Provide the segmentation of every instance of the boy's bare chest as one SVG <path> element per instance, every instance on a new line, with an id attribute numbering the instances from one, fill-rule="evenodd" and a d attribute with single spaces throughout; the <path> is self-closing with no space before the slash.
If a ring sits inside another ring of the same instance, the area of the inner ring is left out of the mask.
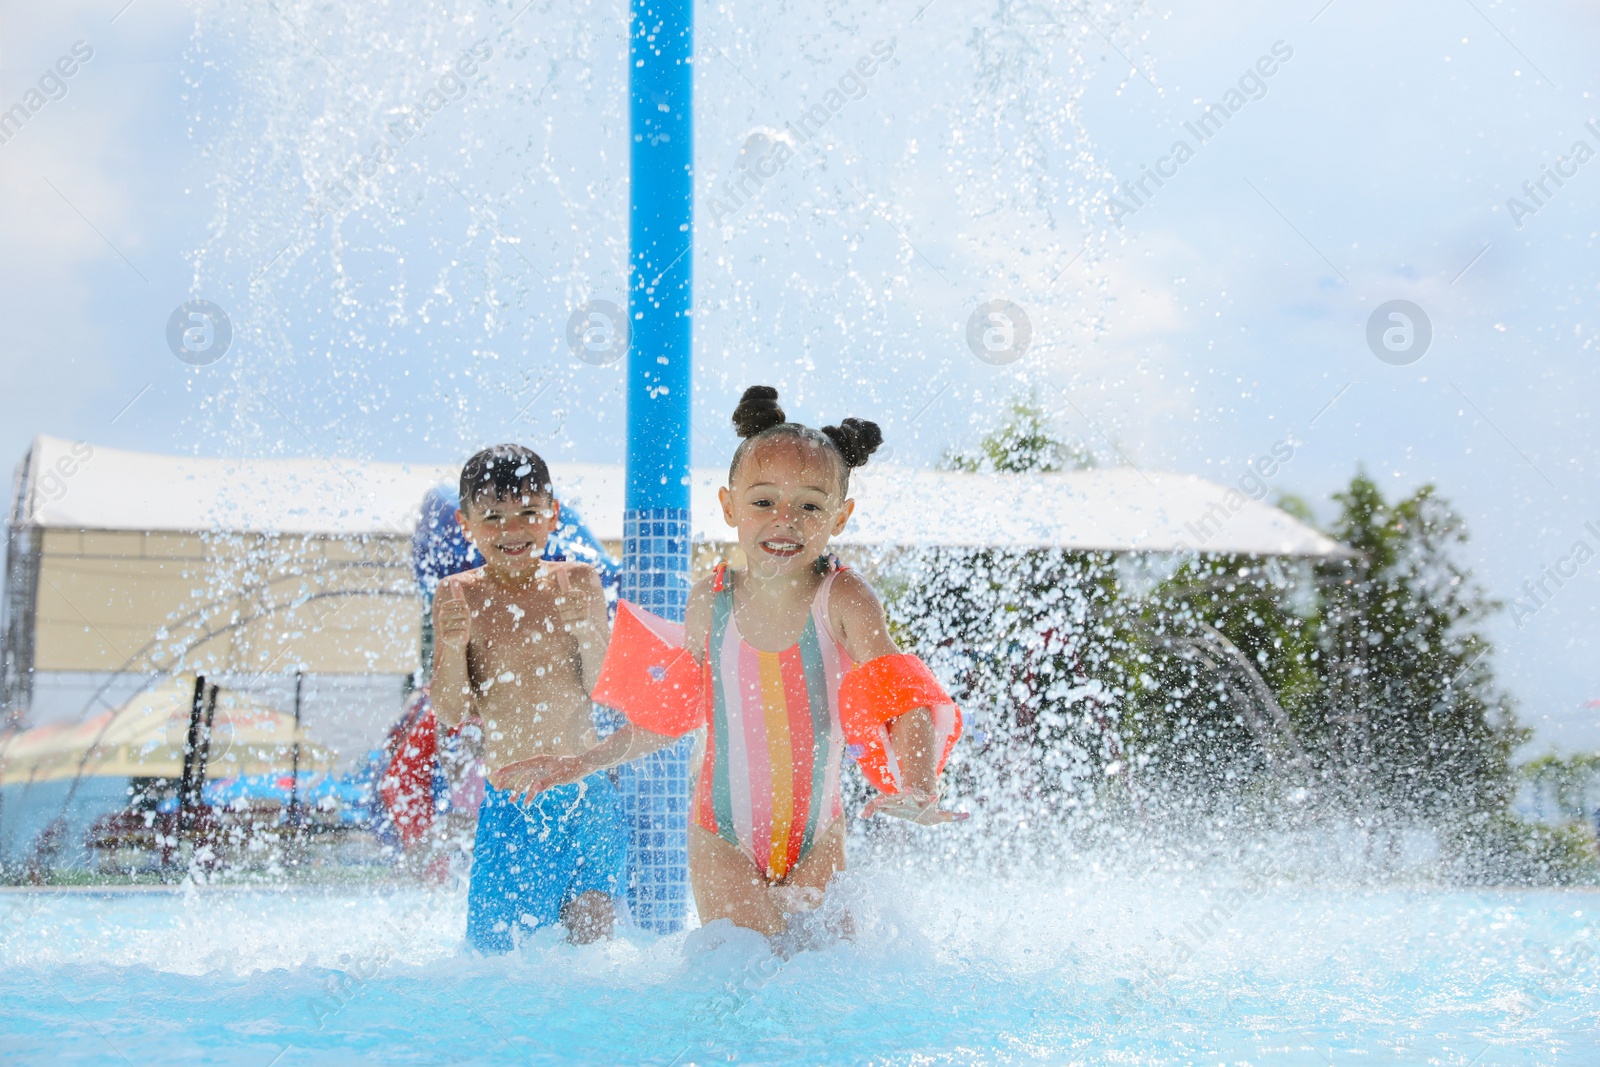
<path id="1" fill-rule="evenodd" d="M 476 682 L 511 672 L 526 684 L 539 679 L 576 672 L 581 665 L 578 633 L 583 621 L 573 610 L 572 598 L 541 590 L 515 597 L 492 591 L 473 599 L 468 663 Z"/>

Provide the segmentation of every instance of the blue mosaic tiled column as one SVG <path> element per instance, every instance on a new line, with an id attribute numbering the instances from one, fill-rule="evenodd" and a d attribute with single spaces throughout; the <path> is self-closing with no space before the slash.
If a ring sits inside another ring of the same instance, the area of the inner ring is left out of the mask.
<path id="1" fill-rule="evenodd" d="M 629 857 L 629 906 L 636 924 L 661 933 L 681 929 L 690 903 L 687 873 L 687 824 L 690 800 L 690 760 L 694 740 L 688 738 L 626 767 L 619 783 L 631 827 Z M 667 619 L 682 620 L 689 590 L 688 549 L 691 530 L 687 507 L 626 510 L 624 522 L 624 562 L 621 596 Z"/>
<path id="2" fill-rule="evenodd" d="M 663 617 L 682 622 L 687 599 L 691 529 L 689 506 L 690 447 L 692 254 L 692 4 L 683 0 L 631 0 L 630 92 L 630 343 L 627 362 L 627 439 L 622 596 Z M 665 934 L 682 928 L 688 910 L 687 833 L 691 740 L 687 739 L 624 768 L 620 783 L 631 824 L 629 906 L 637 925 Z"/>

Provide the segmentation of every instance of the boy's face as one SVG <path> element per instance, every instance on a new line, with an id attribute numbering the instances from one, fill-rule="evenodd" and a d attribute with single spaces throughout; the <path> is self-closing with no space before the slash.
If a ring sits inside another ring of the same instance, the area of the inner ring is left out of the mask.
<path id="1" fill-rule="evenodd" d="M 794 438 L 779 438 L 761 444 L 742 460 L 733 485 L 719 491 L 726 522 L 737 530 L 737 538 L 753 573 L 766 577 L 800 573 L 811 567 L 824 552 L 830 538 L 843 530 L 855 503 L 842 497 L 836 458 L 816 443 Z"/>
<path id="2" fill-rule="evenodd" d="M 486 494 L 471 499 L 465 508 L 456 512 L 457 519 L 467 538 L 477 549 L 491 572 L 509 576 L 531 575 L 538 567 L 549 538 L 559 525 L 559 504 L 548 493 L 512 494 L 500 498 Z"/>

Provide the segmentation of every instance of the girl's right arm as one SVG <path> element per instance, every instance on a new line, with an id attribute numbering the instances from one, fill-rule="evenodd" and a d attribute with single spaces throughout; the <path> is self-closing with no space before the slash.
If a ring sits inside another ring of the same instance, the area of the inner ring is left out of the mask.
<path id="1" fill-rule="evenodd" d="M 628 723 L 579 755 L 539 755 L 507 764 L 490 776 L 491 784 L 515 794 L 521 794 L 524 801 L 548 789 L 582 780 L 590 775 L 650 754 L 674 742 L 677 738 L 658 734 Z"/>
<path id="2" fill-rule="evenodd" d="M 925 825 L 964 820 L 967 814 L 939 809 L 940 789 L 938 780 L 940 744 L 931 707 L 917 707 L 886 722 L 886 732 L 898 755 L 900 787 L 896 793 L 877 795 L 862 810 L 863 819 L 881 813 Z M 882 605 L 868 583 L 852 572 L 845 572 L 834 582 L 829 609 L 830 621 L 837 627 L 848 654 L 858 664 L 900 653 L 892 637 Z"/>
<path id="3" fill-rule="evenodd" d="M 505 765 L 491 777 L 495 786 L 527 797 L 553 787 L 578 781 L 590 775 L 650 754 L 671 744 L 679 738 L 652 732 L 629 722 L 584 753 L 570 756 L 540 755 Z M 685 617 L 686 645 L 697 662 L 702 662 L 711 620 L 712 592 L 709 577 L 697 584 L 690 594 Z"/>
<path id="4" fill-rule="evenodd" d="M 470 607 L 461 588 L 456 582 L 446 579 L 440 583 L 433 603 L 433 623 L 435 642 L 429 696 L 437 718 L 444 726 L 453 728 L 472 715 L 473 705 L 467 656 L 471 625 Z"/>

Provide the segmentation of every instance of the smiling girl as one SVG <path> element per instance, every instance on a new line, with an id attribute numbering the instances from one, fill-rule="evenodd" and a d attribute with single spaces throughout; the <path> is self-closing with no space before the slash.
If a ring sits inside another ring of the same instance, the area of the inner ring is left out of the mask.
<path id="1" fill-rule="evenodd" d="M 623 603 L 594 697 L 626 713 L 630 723 L 595 747 L 577 756 L 541 755 L 507 767 L 501 776 L 507 787 L 537 793 L 664 747 L 676 737 L 705 727 L 690 815 L 689 868 L 701 923 L 723 918 L 771 936 L 785 930 L 787 914 L 817 906 L 831 877 L 846 866 L 840 772 L 848 750 L 880 792 L 861 815 L 886 814 L 929 825 L 964 817 L 938 808 L 938 775 L 960 730 L 960 713 L 920 659 L 900 653 L 888 631 L 883 609 L 869 585 L 827 553 L 828 542 L 845 528 L 855 506 L 849 495 L 850 470 L 864 464 L 883 439 L 875 423 L 852 419 L 818 430 L 787 421 L 773 388 L 748 388 L 732 418 L 741 439 L 720 497 L 724 519 L 734 530 L 748 565 L 739 572 L 722 565 L 692 589 L 682 627 Z"/>

